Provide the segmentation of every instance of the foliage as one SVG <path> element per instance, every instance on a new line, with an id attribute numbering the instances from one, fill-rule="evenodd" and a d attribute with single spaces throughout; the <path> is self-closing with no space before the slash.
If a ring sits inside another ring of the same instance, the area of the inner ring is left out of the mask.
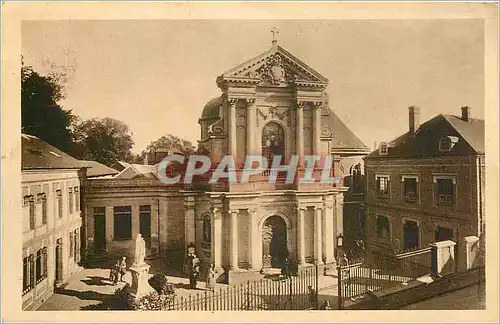
<path id="1" fill-rule="evenodd" d="M 155 291 L 136 300 L 134 298 L 131 294 L 131 288 L 129 284 L 127 284 L 122 288 L 116 290 L 114 295 L 111 299 L 111 302 L 107 305 L 107 309 L 120 310 L 168 310 L 175 297 L 175 292 L 171 291 L 167 293 L 159 293 Z M 169 291 L 166 287 L 165 292 Z"/>
<path id="2" fill-rule="evenodd" d="M 57 103 L 65 97 L 64 86 L 67 81 L 67 71 L 57 72 L 53 72 L 46 75 L 42 75 L 37 72 L 30 66 L 22 66 L 21 71 L 21 118 L 22 132 L 36 136 L 45 141 L 66 152 L 70 152 L 72 145 L 71 126 L 75 119 L 75 117 L 70 110 L 65 110 Z"/>
<path id="3" fill-rule="evenodd" d="M 111 118 L 93 118 L 88 120 L 78 122 L 74 128 L 75 156 L 80 159 L 93 160 L 101 163 L 110 166 L 117 161 L 130 161 L 133 157 L 131 151 L 133 144 L 131 133 L 128 126 L 121 121 Z"/>
<path id="4" fill-rule="evenodd" d="M 138 300 L 134 302 L 133 309 L 141 311 L 146 310 L 168 310 L 173 300 L 175 295 L 170 295 L 172 294 L 167 295 L 159 294 L 156 291 L 142 297 Z"/>
<path id="5" fill-rule="evenodd" d="M 157 293 L 163 295 L 168 295 L 175 294 L 174 287 L 171 283 L 168 282 L 168 278 L 162 273 L 161 272 L 157 272 L 156 274 L 149 279 L 149 283 L 152 288 L 154 288 Z"/>
<path id="6" fill-rule="evenodd" d="M 178 153 L 180 153 L 187 156 L 193 153 L 195 148 L 190 141 L 186 140 L 170 134 L 166 134 L 168 135 L 163 136 L 155 141 L 152 141 L 140 154 L 137 159 L 139 160 L 138 163 L 142 162 L 147 154 L 152 151 L 159 149 L 164 149 Z"/>

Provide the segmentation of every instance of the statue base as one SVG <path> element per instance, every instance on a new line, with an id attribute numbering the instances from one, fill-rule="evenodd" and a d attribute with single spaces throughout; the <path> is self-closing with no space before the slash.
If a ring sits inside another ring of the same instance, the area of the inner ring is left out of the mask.
<path id="1" fill-rule="evenodd" d="M 131 296 L 136 300 L 155 291 L 149 284 L 148 279 L 148 273 L 151 265 L 144 263 L 142 264 L 133 264 L 129 269 L 132 275 Z"/>

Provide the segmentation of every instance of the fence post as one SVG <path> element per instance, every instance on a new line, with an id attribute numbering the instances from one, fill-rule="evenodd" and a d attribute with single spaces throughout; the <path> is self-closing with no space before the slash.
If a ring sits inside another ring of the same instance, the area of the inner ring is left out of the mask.
<path id="1" fill-rule="evenodd" d="M 343 306 L 342 297 L 342 267 L 339 262 L 339 266 L 338 264 L 337 269 L 338 289 L 338 309 L 341 310 L 342 310 Z"/>
<path id="2" fill-rule="evenodd" d="M 204 309 L 202 310 L 206 311 L 207 309 L 207 291 L 204 291 Z"/>

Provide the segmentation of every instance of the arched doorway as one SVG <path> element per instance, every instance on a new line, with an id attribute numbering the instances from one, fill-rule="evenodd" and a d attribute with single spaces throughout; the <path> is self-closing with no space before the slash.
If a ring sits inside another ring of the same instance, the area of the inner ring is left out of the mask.
<path id="1" fill-rule="evenodd" d="M 263 252 L 262 256 L 263 260 L 263 268 L 282 268 L 284 264 L 285 260 L 288 256 L 287 243 L 287 229 L 286 224 L 283 218 L 279 216 L 271 216 L 263 224 L 262 236 Z"/>

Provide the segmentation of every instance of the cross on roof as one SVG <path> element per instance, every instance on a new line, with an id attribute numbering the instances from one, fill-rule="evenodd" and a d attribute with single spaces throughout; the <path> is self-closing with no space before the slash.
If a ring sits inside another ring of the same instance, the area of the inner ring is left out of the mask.
<path id="1" fill-rule="evenodd" d="M 273 39 L 272 41 L 273 45 L 275 43 L 277 43 L 276 36 L 277 33 L 278 35 L 279 31 L 276 27 L 274 27 L 270 30 L 273 35 Z"/>

